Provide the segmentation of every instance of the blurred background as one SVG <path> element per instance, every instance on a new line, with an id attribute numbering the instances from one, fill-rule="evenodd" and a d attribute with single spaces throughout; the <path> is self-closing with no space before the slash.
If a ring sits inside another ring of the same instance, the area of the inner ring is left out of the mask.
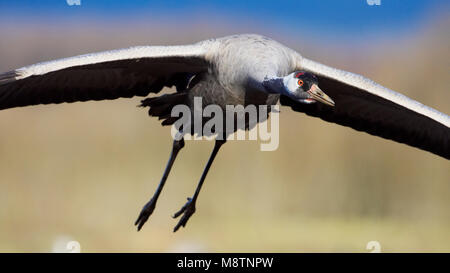
<path id="1" fill-rule="evenodd" d="M 197 205 L 197 211 L 185 228 L 174 234 L 172 230 L 178 221 L 170 218 L 193 193 L 213 145 L 207 141 L 189 141 L 178 158 L 152 217 L 139 234 L 133 225 L 142 207 L 152 195 L 162 175 L 171 147 L 170 129 L 147 116 L 146 110 L 135 107 L 142 98 L 19 108 L 0 112 L 0 252 L 37 252 L 66 251 L 65 242 L 72 240 L 79 241 L 82 252 L 170 252 L 174 251 L 263 252 L 366 252 L 367 241 L 378 240 L 384 252 L 422 251 L 427 252 L 450 251 L 450 161 L 423 151 L 345 128 L 281 108 L 279 149 L 273 152 L 261 152 L 257 141 L 231 141 L 221 150 L 207 178 Z M 41 61 L 87 53 L 139 45 L 185 44 L 208 38 L 248 32 L 269 36 L 319 62 L 364 75 L 390 88 L 446 113 L 450 113 L 449 73 L 450 57 L 450 1 L 381 1 L 381 5 L 368 5 L 366 1 L 264 1 L 105 1 L 81 0 L 81 5 L 69 5 L 65 0 L 45 1 L 24 1 L 0 1 L 0 73 Z"/>

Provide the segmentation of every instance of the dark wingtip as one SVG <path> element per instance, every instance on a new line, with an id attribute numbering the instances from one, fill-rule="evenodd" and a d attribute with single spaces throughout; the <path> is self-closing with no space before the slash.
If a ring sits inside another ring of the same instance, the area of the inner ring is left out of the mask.
<path id="1" fill-rule="evenodd" d="M 14 71 L 9 71 L 5 73 L 0 74 L 0 85 L 8 83 L 16 80 L 16 77 L 20 75 L 16 70 L 12 70 Z"/>

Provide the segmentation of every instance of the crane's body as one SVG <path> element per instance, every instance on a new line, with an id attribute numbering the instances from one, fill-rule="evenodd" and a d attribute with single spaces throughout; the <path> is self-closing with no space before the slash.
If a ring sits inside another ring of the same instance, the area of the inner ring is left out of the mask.
<path id="1" fill-rule="evenodd" d="M 211 75 L 223 89 L 223 93 L 227 94 L 225 100 L 218 94 L 214 93 L 211 97 L 213 103 L 221 105 L 233 103 L 243 105 L 252 103 L 256 103 L 259 101 L 251 101 L 251 95 L 249 99 L 249 93 L 254 93 L 256 98 L 257 96 L 266 97 L 261 84 L 265 78 L 282 77 L 295 71 L 299 55 L 292 50 L 271 39 L 258 35 L 237 35 L 216 39 L 210 49 L 212 53 L 210 55 L 212 67 Z M 264 103 L 270 105 L 276 104 L 279 96 L 271 94 Z M 218 96 L 222 101 L 216 101 Z M 227 55 L 222 53 L 227 51 Z"/>
<path id="2" fill-rule="evenodd" d="M 201 97 L 204 105 L 218 105 L 224 112 L 227 105 L 263 105 L 272 106 L 278 102 L 300 112 L 377 136 L 389 139 L 428 151 L 450 160 L 450 117 L 447 115 L 382 86 L 362 76 L 323 65 L 303 57 L 293 50 L 269 38 L 252 34 L 244 34 L 202 41 L 192 45 L 176 46 L 145 46 L 90 54 L 26 66 L 0 75 L 0 110 L 14 107 L 41 104 L 110 99 L 137 96 L 146 96 L 150 93 L 157 93 L 165 86 L 176 86 L 176 93 L 150 97 L 142 101 L 142 106 L 150 107 L 149 114 L 163 120 L 162 125 L 171 125 L 177 120 L 171 116 L 171 110 L 177 105 L 185 105 L 194 110 L 194 98 Z M 184 147 L 184 139 L 176 139 L 164 174 L 154 195 L 144 207 L 136 222 L 139 230 L 152 213 L 178 152 Z M 195 210 L 195 204 L 202 184 L 217 153 L 226 140 L 218 139 L 195 193 L 175 216 L 183 215 L 174 230 L 185 225 Z M 183 134 L 195 132 L 184 130 Z"/>

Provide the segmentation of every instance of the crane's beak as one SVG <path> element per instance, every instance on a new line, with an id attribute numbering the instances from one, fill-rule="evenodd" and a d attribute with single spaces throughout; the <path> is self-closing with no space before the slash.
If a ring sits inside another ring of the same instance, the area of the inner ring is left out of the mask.
<path id="1" fill-rule="evenodd" d="M 306 92 L 310 95 L 311 95 L 312 99 L 316 100 L 317 101 L 328 105 L 333 106 L 335 105 L 334 101 L 327 95 L 315 84 L 313 84 L 310 89 Z"/>

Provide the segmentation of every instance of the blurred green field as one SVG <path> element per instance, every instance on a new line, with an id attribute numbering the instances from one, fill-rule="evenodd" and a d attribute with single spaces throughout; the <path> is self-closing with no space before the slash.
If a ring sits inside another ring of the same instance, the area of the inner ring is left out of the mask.
<path id="1" fill-rule="evenodd" d="M 162 174 L 171 148 L 170 128 L 160 126 L 157 120 L 149 118 L 145 110 L 135 107 L 141 99 L 121 100 L 19 108 L 0 112 L 0 252 L 49 252 L 60 237 L 79 241 L 83 252 L 191 251 L 320 252 L 367 252 L 366 243 L 373 240 L 379 241 L 383 251 L 392 252 L 409 251 L 450 252 L 450 162 L 426 152 L 335 125 L 281 108 L 279 149 L 273 152 L 260 152 L 258 141 L 233 141 L 224 146 L 209 173 L 198 202 L 196 214 L 190 219 L 186 229 L 171 233 L 177 221 L 170 218 L 193 192 L 212 148 L 212 142 L 189 141 L 178 158 L 154 213 L 141 232 L 136 232 L 133 224 L 141 208 L 152 194 Z M 274 36 L 309 57 L 328 64 L 363 74 L 388 87 L 403 93 L 443 112 L 450 113 L 449 40 L 447 33 L 450 22 L 444 20 L 400 40 L 364 46 L 358 51 L 331 45 L 303 45 L 298 41 L 283 40 L 278 34 Z M 227 33 L 197 32 L 192 37 L 180 36 L 174 41 L 156 30 L 140 29 L 117 37 L 104 29 L 68 29 L 61 31 L 46 29 L 34 36 L 23 27 L 17 32 L 7 28 L 0 31 L 0 70 L 4 71 L 39 61 L 95 51 L 141 44 L 183 43 Z"/>

